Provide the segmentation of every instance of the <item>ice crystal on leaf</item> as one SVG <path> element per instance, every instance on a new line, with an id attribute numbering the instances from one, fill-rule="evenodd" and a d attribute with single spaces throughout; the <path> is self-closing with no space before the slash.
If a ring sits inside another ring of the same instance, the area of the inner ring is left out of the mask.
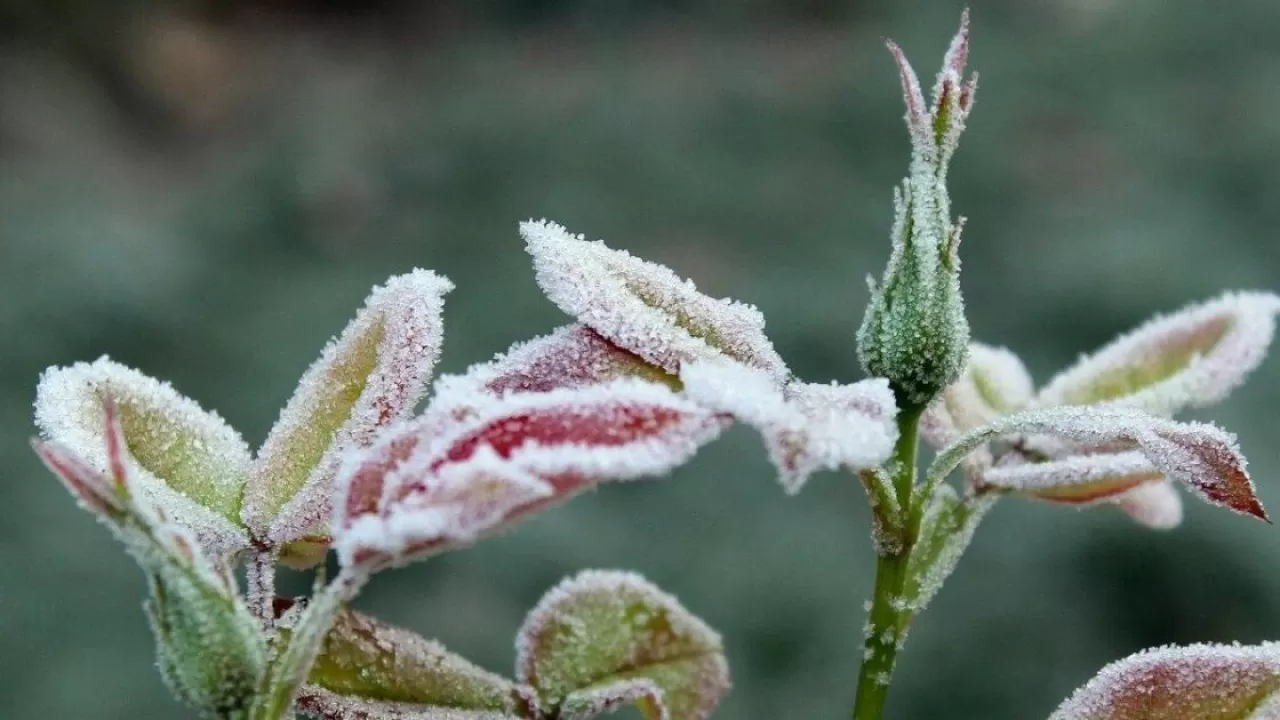
<path id="1" fill-rule="evenodd" d="M 1087 357 L 1049 381 L 1034 401 L 1040 406 L 1105 404 L 1139 408 L 1158 415 L 1170 416 L 1186 407 L 1201 407 L 1219 402 L 1261 363 L 1273 337 L 1276 313 L 1280 311 L 1280 297 L 1269 293 L 1239 292 L 1153 319 Z"/>
<path id="2" fill-rule="evenodd" d="M 990 496 L 966 501 L 961 499 L 951 487 L 943 485 L 935 489 L 923 515 L 918 538 L 908 561 L 901 601 L 903 609 L 914 615 L 923 610 L 955 568 L 981 520 L 994 501 Z"/>
<path id="3" fill-rule="evenodd" d="M 1040 496 L 1082 502 L 1117 496 L 1143 482 L 1159 480 L 1159 472 L 1186 485 L 1192 492 L 1208 502 L 1263 519 L 1267 519 L 1246 469 L 1246 462 L 1237 449 L 1233 436 L 1211 425 L 1200 423 L 1178 423 L 1131 409 L 1119 408 L 1064 407 L 1025 411 L 969 433 L 939 454 L 929 475 L 936 476 L 954 466 L 966 454 L 994 437 L 1023 434 L 1044 435 L 1061 439 L 1090 452 L 1114 454 L 1089 467 L 1098 457 L 1059 462 L 1055 472 L 1039 475 L 1012 470 L 988 470 L 983 483 L 990 483 L 990 476 L 1002 481 L 1001 488 Z M 1156 472 L 1148 472 L 1130 451 L 1140 452 Z"/>
<path id="4" fill-rule="evenodd" d="M 303 716 L 323 720 L 520 720 L 521 716 L 499 711 L 440 708 L 423 709 L 420 705 L 393 701 L 344 696 L 317 688 L 309 688 L 298 698 L 297 709 Z"/>
<path id="5" fill-rule="evenodd" d="M 609 708 L 620 702 L 635 702 L 648 720 L 697 720 L 708 716 L 730 685 L 719 636 L 672 597 L 633 573 L 609 571 L 587 571 L 565 581 L 548 593 L 528 616 L 517 638 L 517 679 L 535 688 L 547 709 L 565 709 L 580 714 L 592 707 Z"/>
<path id="6" fill-rule="evenodd" d="M 707 361 L 686 365 L 681 374 L 685 394 L 703 406 L 726 413 L 758 430 L 763 435 L 772 461 L 779 470 L 781 483 L 789 493 L 798 493 L 811 473 L 824 469 L 848 468 L 855 471 L 877 467 L 889 457 L 897 440 L 896 407 L 893 394 L 885 379 L 872 379 L 849 385 L 792 382 L 784 386 L 778 384 L 765 372 L 739 364 L 722 361 Z"/>
<path id="7" fill-rule="evenodd" d="M 1248 720 L 1272 720 L 1275 703 L 1269 701 L 1280 689 L 1280 643 L 1267 643 L 1257 646 L 1196 645 L 1181 647 L 1165 647 L 1141 652 L 1107 666 L 1054 712 L 1049 720 Z"/>
<path id="8" fill-rule="evenodd" d="M 965 372 L 930 405 L 921 423 L 923 437 L 936 447 L 949 445 L 968 432 L 995 423 L 1008 414 L 1029 408 L 1078 407 L 1142 411 L 1167 418 L 1183 408 L 1204 406 L 1221 400 L 1260 363 L 1274 334 L 1275 313 L 1280 312 L 1280 297 L 1263 292 L 1237 292 L 1149 321 L 1059 374 L 1037 393 L 1029 397 L 1030 380 L 1017 357 L 1007 350 L 995 351 L 975 343 Z M 988 449 L 991 459 L 971 473 L 971 486 L 1000 487 L 1051 501 L 1070 503 L 1112 502 L 1141 524 L 1162 529 L 1176 526 L 1182 518 L 1181 500 L 1166 480 L 1167 468 L 1177 464 L 1172 450 L 1178 443 L 1163 442 L 1168 460 L 1163 467 L 1144 455 L 1062 437 L 1050 438 L 1025 433 L 996 439 Z M 1228 483 L 1237 489 L 1233 499 L 1223 499 L 1224 488 L 1206 489 L 1200 495 L 1261 517 L 1261 509 L 1237 477 Z M 1232 447 L 1233 460 L 1186 457 L 1192 472 L 1206 479 L 1214 474 L 1205 463 L 1223 469 L 1239 460 L 1242 474 L 1242 460 Z M 1183 437 L 1192 447 L 1213 434 L 1210 445 L 1221 445 L 1217 432 L 1201 426 L 1176 426 L 1200 438 Z"/>
<path id="9" fill-rule="evenodd" d="M 636 377 L 666 384 L 678 389 L 678 378 L 633 353 L 620 347 L 586 325 L 574 324 L 560 328 L 548 335 L 517 344 L 491 362 L 475 365 L 462 377 L 491 393 L 502 394 L 509 392 L 543 392 L 560 388 L 570 388 L 598 384 L 622 377 Z"/>
<path id="10" fill-rule="evenodd" d="M 339 613 L 324 642 L 322 652 L 308 675 L 307 684 L 300 693 L 300 705 L 340 705 L 344 702 L 354 706 L 373 701 L 386 704 L 384 709 L 422 713 L 451 710 L 484 711 L 507 717 L 517 714 L 519 699 L 515 683 L 480 668 L 435 643 L 405 629 L 390 625 L 368 616 L 347 610 Z"/>
<path id="11" fill-rule="evenodd" d="M 548 504 L 569 498 L 603 480 L 623 480 L 665 473 L 689 459 L 699 447 L 717 436 L 728 419 L 680 397 L 666 387 L 628 377 L 600 385 L 538 393 L 513 393 L 501 397 L 473 394 L 460 398 L 441 392 L 431 405 L 469 407 L 464 419 L 450 425 L 439 420 L 449 414 L 426 412 L 423 418 L 391 429 L 370 449 L 353 454 L 342 470 L 335 522 L 336 547 L 345 564 L 377 559 L 396 563 L 469 541 Z"/>
<path id="12" fill-rule="evenodd" d="M 36 392 L 35 419 L 43 437 L 61 448 L 56 454 L 64 458 L 72 454 L 82 466 L 64 477 L 85 477 L 109 472 L 109 424 L 105 422 L 107 404 L 115 403 L 122 449 L 117 459 L 123 464 L 139 506 L 153 507 L 172 523 L 192 530 L 205 550 L 218 557 L 233 554 L 247 545 L 247 537 L 239 522 L 240 501 L 250 462 L 248 449 L 241 437 L 216 414 L 203 410 L 197 403 L 179 394 L 172 386 L 104 358 L 91 362 L 51 368 L 42 375 Z M 108 497 L 97 498 L 73 490 L 85 503 L 110 502 Z"/>
<path id="13" fill-rule="evenodd" d="M 764 333 L 765 319 L 755 307 L 727 299 L 715 299 L 700 293 L 692 282 L 681 278 L 667 268 L 570 233 L 560 225 L 546 221 L 528 221 L 519 226 L 534 262 L 538 283 L 551 301 L 608 340 L 673 374 L 679 372 L 683 363 L 723 356 L 767 372 L 779 382 L 787 378 L 787 367 Z"/>
<path id="14" fill-rule="evenodd" d="M 924 438 L 936 447 L 942 447 L 955 440 L 964 432 L 992 422 L 1003 415 L 1024 409 L 1034 396 L 1034 387 L 1032 379 L 1018 356 L 1008 349 L 993 347 L 974 342 L 969 345 L 968 361 L 959 378 L 945 389 L 929 406 L 921 422 L 921 427 Z"/>
<path id="15" fill-rule="evenodd" d="M 378 429 L 410 416 L 417 402 L 425 395 L 442 344 L 442 297 L 453 287 L 449 281 L 429 271 L 419 270 L 393 278 L 370 293 L 365 306 L 306 372 L 256 457 L 245 497 L 244 519 L 255 534 L 275 545 L 323 534 L 330 513 L 334 477 L 343 452 L 371 444 Z"/>

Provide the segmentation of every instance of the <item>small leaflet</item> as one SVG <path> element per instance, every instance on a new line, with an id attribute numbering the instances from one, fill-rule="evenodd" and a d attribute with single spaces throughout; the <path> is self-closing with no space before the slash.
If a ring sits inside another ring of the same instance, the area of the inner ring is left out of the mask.
<path id="1" fill-rule="evenodd" d="M 1109 499 L 1117 500 L 1143 485 L 1162 481 L 1165 475 L 1147 459 L 1143 451 L 1077 455 L 1047 462 L 1007 464 L 990 468 L 983 473 L 982 482 L 985 487 L 1006 490 L 1054 502 L 1083 505 Z"/>
<path id="2" fill-rule="evenodd" d="M 708 717 L 731 685 L 719 635 L 670 596 L 634 573 L 592 570 L 567 579 L 544 596 L 528 616 L 517 636 L 517 680 L 536 688 L 543 705 L 553 713 L 562 708 L 580 713 L 595 702 L 609 708 L 613 702 L 634 701 L 647 720 L 697 720 Z"/>
<path id="3" fill-rule="evenodd" d="M 331 692 L 315 686 L 303 686 L 296 701 L 296 710 L 304 716 L 321 720 L 520 720 L 521 716 L 498 711 L 445 708 L 425 708 L 420 705 L 386 700 L 354 697 Z"/>
<path id="4" fill-rule="evenodd" d="M 1118 507 L 1135 521 L 1150 528 L 1160 530 L 1172 529 L 1180 525 L 1183 517 L 1183 504 L 1180 496 L 1169 480 L 1164 480 L 1159 482 L 1143 484 L 1126 493 L 1120 495 L 1113 500 Z"/>
<path id="5" fill-rule="evenodd" d="M 1043 434 L 1057 437 L 1078 445 L 1078 452 L 1100 451 L 1111 452 L 1140 451 L 1157 470 L 1170 478 L 1181 482 L 1205 501 L 1265 520 L 1267 516 L 1256 494 L 1246 469 L 1246 461 L 1237 448 L 1234 436 L 1209 424 L 1174 422 L 1128 408 L 1102 408 L 1067 406 L 1025 412 L 1005 417 L 986 427 L 969 433 L 939 454 L 929 472 L 931 478 L 945 474 L 970 452 L 995 437 L 1022 434 Z"/>
<path id="6" fill-rule="evenodd" d="M 1193 718 L 1213 718 L 1217 720 L 1263 720 L 1276 717 L 1263 709 L 1276 707 L 1267 699 L 1280 690 L 1280 643 L 1266 643 L 1257 646 L 1215 645 L 1168 646 L 1143 651 L 1106 666 L 1083 687 L 1079 689 L 1053 713 L 1049 720 L 1189 720 Z"/>
<path id="7" fill-rule="evenodd" d="M 633 377 L 663 383 L 678 389 L 678 379 L 673 375 L 611 342 L 589 327 L 578 323 L 560 328 L 548 335 L 518 344 L 492 361 L 472 366 L 463 377 L 489 392 L 500 395 L 510 392 L 543 392 L 561 388 L 574 388 L 606 382 L 622 377 Z"/>
<path id="8" fill-rule="evenodd" d="M 324 641 L 321 652 L 311 669 L 302 696 L 321 690 L 348 700 L 402 703 L 404 708 L 423 713 L 432 710 L 487 712 L 500 716 L 515 715 L 519 700 L 514 683 L 471 663 L 434 642 L 412 632 L 350 610 L 339 611 Z"/>
<path id="9" fill-rule="evenodd" d="M 1234 292 L 1167 316 L 1159 316 L 1122 336 L 1053 378 L 1041 391 L 1035 403 L 1040 406 L 1102 404 L 1135 408 L 1167 417 L 1186 407 L 1203 407 L 1220 401 L 1262 362 L 1273 336 L 1276 315 L 1280 310 L 1280 296 L 1261 292 Z"/>
<path id="10" fill-rule="evenodd" d="M 47 369 L 38 384 L 34 418 L 46 442 L 36 449 L 86 507 L 93 507 L 109 501 L 93 478 L 113 471 L 109 459 L 108 405 L 113 405 L 123 451 L 117 456 L 131 479 L 131 489 L 148 508 L 152 506 L 172 523 L 191 529 L 206 552 L 219 557 L 230 555 L 247 546 L 247 536 L 239 524 L 239 503 L 249 465 L 249 451 L 243 440 L 223 419 L 181 395 L 170 385 L 102 357 L 97 361 Z"/>
<path id="11" fill-rule="evenodd" d="M 621 480 L 664 474 L 691 458 L 698 448 L 716 437 L 729 420 L 684 399 L 663 386 L 631 378 L 621 378 L 605 384 L 535 393 L 515 393 L 500 397 L 458 391 L 463 398 L 436 398 L 445 407 L 467 406 L 467 415 L 451 425 L 443 421 L 449 414 L 428 412 L 423 418 L 393 428 L 369 449 L 351 454 L 340 475 L 335 547 L 345 565 L 380 558 L 397 563 L 466 543 L 530 513 L 566 499 L 602 481 Z"/>
<path id="12" fill-rule="evenodd" d="M 879 467 L 892 453 L 897 436 L 895 399 L 886 379 L 871 379 L 850 385 L 793 383 L 781 388 L 764 372 L 735 363 L 713 361 L 688 364 L 681 373 L 686 395 L 703 406 L 726 413 L 758 430 L 764 438 L 772 461 L 780 473 L 780 481 L 789 493 L 798 493 L 811 473 L 825 469 L 848 468 L 855 471 Z"/>
<path id="13" fill-rule="evenodd" d="M 994 503 L 994 496 L 983 496 L 961 499 L 949 485 L 941 485 L 935 489 L 922 518 L 919 537 L 909 556 L 902 595 L 906 610 L 918 615 L 928 604 L 954 570 L 982 518 Z"/>
<path id="14" fill-rule="evenodd" d="M 702 294 L 690 280 L 681 279 L 668 268 L 570 233 L 560 225 L 545 220 L 523 222 L 519 228 L 534 262 L 537 281 L 549 299 L 567 313 L 612 342 L 675 375 L 687 362 L 724 357 L 765 371 L 781 383 L 788 375 L 787 367 L 764 333 L 765 319 L 755 307 L 727 299 L 716 299 Z"/>
<path id="15" fill-rule="evenodd" d="M 443 296 L 453 288 L 451 282 L 429 271 L 417 269 L 373 289 L 364 306 L 339 337 L 329 343 L 303 377 L 257 455 L 246 492 L 243 518 L 253 531 L 276 546 L 307 537 L 323 536 L 323 524 L 330 516 L 333 477 L 344 451 L 369 445 L 378 430 L 408 416 L 425 393 L 441 347 Z"/>

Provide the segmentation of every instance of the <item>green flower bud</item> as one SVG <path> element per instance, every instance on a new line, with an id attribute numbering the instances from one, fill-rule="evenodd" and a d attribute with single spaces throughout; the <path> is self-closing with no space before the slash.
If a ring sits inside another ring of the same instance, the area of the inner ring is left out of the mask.
<path id="1" fill-rule="evenodd" d="M 972 105 L 975 82 L 961 80 L 968 49 L 967 15 L 949 50 L 934 90 L 934 101 L 926 106 L 916 75 L 897 45 L 888 44 L 900 71 L 907 108 L 906 118 L 913 147 L 910 175 L 895 193 L 895 216 L 891 255 L 880 285 L 870 281 L 872 298 L 858 334 L 858 353 L 864 369 L 869 375 L 888 378 L 900 407 L 923 406 L 958 377 L 966 362 L 969 333 L 959 285 L 959 245 L 963 220 L 952 223 L 945 179 L 947 167 Z"/>

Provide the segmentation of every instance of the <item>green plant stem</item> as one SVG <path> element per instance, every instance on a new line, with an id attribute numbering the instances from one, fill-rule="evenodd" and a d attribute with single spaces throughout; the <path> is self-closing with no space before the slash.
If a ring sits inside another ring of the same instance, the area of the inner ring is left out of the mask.
<path id="1" fill-rule="evenodd" d="M 901 510 L 892 530 L 901 533 L 901 550 L 897 553 L 880 555 L 877 560 L 874 595 L 864 634 L 864 659 L 859 674 L 856 698 L 852 716 L 856 720 L 881 720 L 901 639 L 910 620 L 909 611 L 899 602 L 905 582 L 908 559 L 919 530 L 919 515 L 913 506 L 913 489 L 915 485 L 919 421 L 923 411 L 922 407 L 907 407 L 900 411 L 898 418 L 899 434 L 891 467 L 895 490 Z"/>

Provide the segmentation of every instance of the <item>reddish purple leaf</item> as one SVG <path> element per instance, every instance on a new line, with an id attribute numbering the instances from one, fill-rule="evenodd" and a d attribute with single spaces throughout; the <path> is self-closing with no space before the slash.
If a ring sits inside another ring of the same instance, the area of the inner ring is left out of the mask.
<path id="1" fill-rule="evenodd" d="M 1268 643 L 1258 646 L 1195 645 L 1184 647 L 1167 647 L 1144 651 L 1109 665 L 1057 709 L 1049 720 L 1263 720 L 1276 716 L 1257 712 L 1270 696 L 1280 690 L 1280 644 Z"/>

